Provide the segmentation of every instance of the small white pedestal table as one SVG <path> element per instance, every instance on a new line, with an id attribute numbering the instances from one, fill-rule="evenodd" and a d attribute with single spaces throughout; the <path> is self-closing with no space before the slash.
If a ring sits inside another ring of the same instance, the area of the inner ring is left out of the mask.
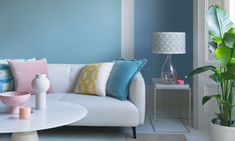
<path id="1" fill-rule="evenodd" d="M 45 110 L 36 110 L 32 108 L 32 112 L 31 117 L 30 119 L 23 120 L 19 119 L 19 115 L 17 114 L 11 114 L 7 113 L 4 109 L 7 107 L 0 107 L 0 133 L 12 133 L 12 141 L 38 141 L 39 139 L 37 132 L 38 130 L 42 130 L 63 126 L 75 122 L 82 119 L 83 118 L 87 115 L 87 109 L 84 107 L 80 105 L 67 102 L 59 101 L 47 101 L 47 109 Z M 34 102 L 28 102 L 30 103 L 25 105 L 34 107 Z"/>

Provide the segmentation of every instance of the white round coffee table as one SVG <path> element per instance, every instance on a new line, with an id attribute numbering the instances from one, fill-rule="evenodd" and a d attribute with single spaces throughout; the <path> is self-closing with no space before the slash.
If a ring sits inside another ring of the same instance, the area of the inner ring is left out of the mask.
<path id="1" fill-rule="evenodd" d="M 18 114 L 11 114 L 4 112 L 0 112 L 0 133 L 12 133 L 12 141 L 37 141 L 39 140 L 37 132 L 38 130 L 42 130 L 47 129 L 63 126 L 77 121 L 82 119 L 83 118 L 87 115 L 87 109 L 83 106 L 80 105 L 67 102 L 59 101 L 47 101 L 47 109 L 45 110 L 38 110 L 32 109 L 32 111 L 31 118 L 26 120 L 21 120 L 18 118 Z M 35 106 L 33 105 L 29 104 L 33 107 Z"/>

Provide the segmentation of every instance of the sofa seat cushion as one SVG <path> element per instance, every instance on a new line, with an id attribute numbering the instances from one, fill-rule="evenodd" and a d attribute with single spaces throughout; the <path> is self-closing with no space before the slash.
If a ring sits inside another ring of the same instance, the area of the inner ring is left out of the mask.
<path id="1" fill-rule="evenodd" d="M 62 97 L 67 93 L 61 93 L 59 94 L 55 93 L 57 94 L 51 93 L 46 95 L 48 96 L 46 98 L 48 103 L 48 101 L 60 101 L 58 100 L 62 99 Z M 30 98 L 24 105 L 27 106 L 35 105 L 35 98 L 36 100 L 35 95 L 31 95 Z"/>
<path id="2" fill-rule="evenodd" d="M 137 126 L 138 124 L 138 110 L 136 106 L 128 100 L 124 101 L 121 101 L 114 98 L 109 97 L 105 97 L 77 94 L 68 93 L 64 94 L 59 94 L 59 95 L 63 95 L 60 100 L 79 104 L 84 106 L 87 108 L 88 112 L 87 116 L 81 120 L 77 122 L 71 124 L 71 125 L 92 126 L 124 126 L 122 127 Z M 52 95 L 58 95 L 57 93 L 56 93 Z"/>

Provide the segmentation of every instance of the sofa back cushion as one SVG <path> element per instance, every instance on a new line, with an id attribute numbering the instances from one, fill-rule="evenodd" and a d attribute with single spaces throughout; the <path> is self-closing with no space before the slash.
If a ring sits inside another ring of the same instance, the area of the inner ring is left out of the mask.
<path id="1" fill-rule="evenodd" d="M 53 92 L 60 92 L 64 93 L 73 92 L 76 84 L 77 79 L 81 69 L 84 65 L 82 64 L 48 64 L 48 67 L 49 79 L 51 83 L 51 86 L 53 90 Z"/>
<path id="2" fill-rule="evenodd" d="M 43 73 L 47 75 L 48 76 L 47 60 L 45 59 L 40 59 L 42 60 L 30 61 L 24 61 L 8 60 L 8 63 L 10 67 L 15 80 L 15 90 L 21 92 L 31 93 L 32 92 L 32 88 L 31 83 L 37 73 Z M 48 91 L 49 93 L 52 92 L 51 87 Z"/>

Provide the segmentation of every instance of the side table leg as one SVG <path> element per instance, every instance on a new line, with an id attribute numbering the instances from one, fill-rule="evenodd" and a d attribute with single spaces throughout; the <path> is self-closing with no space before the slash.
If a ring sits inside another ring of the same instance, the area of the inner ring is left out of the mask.
<path id="1" fill-rule="evenodd" d="M 11 140 L 14 141 L 39 141 L 37 131 L 33 131 L 29 132 L 25 132 L 13 133 L 12 134 Z"/>
<path id="2" fill-rule="evenodd" d="M 153 124 L 154 128 L 154 132 L 156 132 L 157 118 L 157 110 L 156 97 L 156 89 L 154 89 L 154 108 L 153 106 L 154 110 L 154 126 Z"/>
<path id="3" fill-rule="evenodd" d="M 192 108 L 191 103 L 191 89 L 189 89 L 189 120 L 188 123 L 190 128 L 191 126 L 191 121 L 192 117 L 191 112 Z"/>

